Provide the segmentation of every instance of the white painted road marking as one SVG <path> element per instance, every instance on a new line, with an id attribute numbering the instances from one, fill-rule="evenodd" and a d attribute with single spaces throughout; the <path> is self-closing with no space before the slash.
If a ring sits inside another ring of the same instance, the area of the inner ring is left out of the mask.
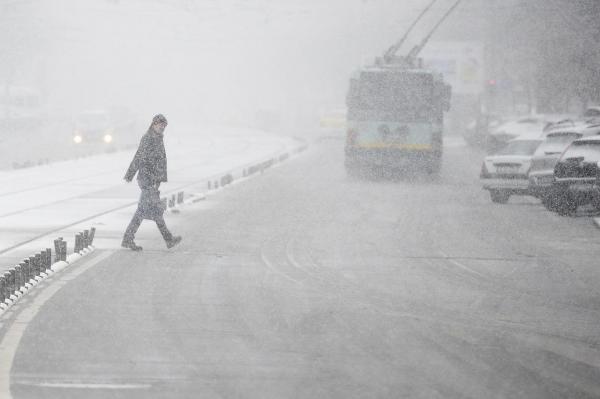
<path id="1" fill-rule="evenodd" d="M 26 329 L 28 325 L 35 317 L 44 304 L 48 300 L 74 277 L 80 275 L 114 253 L 114 251 L 107 251 L 105 252 L 97 252 L 96 256 L 88 262 L 81 266 L 66 271 L 65 276 L 57 276 L 57 281 L 53 281 L 50 285 L 46 287 L 34 298 L 32 302 L 27 308 L 20 312 L 0 342 L 0 398 L 11 399 L 10 388 L 10 374 L 17 349 Z"/>
<path id="2" fill-rule="evenodd" d="M 100 383 L 68 383 L 64 382 L 60 383 L 52 383 L 44 382 L 42 383 L 34 383 L 22 384 L 24 385 L 48 388 L 71 389 L 113 389 L 118 390 L 147 389 L 153 386 L 149 384 L 122 384 Z"/>

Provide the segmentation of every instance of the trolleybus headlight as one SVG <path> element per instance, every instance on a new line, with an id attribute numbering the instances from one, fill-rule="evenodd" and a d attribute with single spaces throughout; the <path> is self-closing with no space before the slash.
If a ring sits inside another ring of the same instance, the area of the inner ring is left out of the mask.
<path id="1" fill-rule="evenodd" d="M 108 134 L 106 134 L 103 139 L 105 143 L 111 143 L 113 139 L 112 135 Z"/>
<path id="2" fill-rule="evenodd" d="M 81 143 L 83 140 L 82 136 L 77 134 L 73 137 L 73 141 L 77 144 Z"/>

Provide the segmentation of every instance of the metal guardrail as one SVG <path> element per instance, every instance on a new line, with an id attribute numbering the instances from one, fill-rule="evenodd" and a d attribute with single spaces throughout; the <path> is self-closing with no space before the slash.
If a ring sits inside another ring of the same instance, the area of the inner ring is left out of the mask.
<path id="1" fill-rule="evenodd" d="M 167 197 L 162 197 L 161 200 L 165 210 L 174 208 L 182 204 L 183 204 L 185 195 L 184 191 L 178 191 L 177 193 L 173 193 L 171 194 Z"/>
<path id="2" fill-rule="evenodd" d="M 53 273 L 52 266 L 55 263 L 67 260 L 67 242 L 61 237 L 54 240 L 54 263 L 52 257 L 52 248 L 47 248 L 25 259 L 3 274 L 0 278 L 0 305 L 9 305 L 15 301 L 20 297 L 29 289 L 35 285 L 44 278 Z M 79 253 L 93 244 L 96 229 L 93 227 L 89 230 L 85 230 L 75 235 L 75 240 L 74 253 Z"/>

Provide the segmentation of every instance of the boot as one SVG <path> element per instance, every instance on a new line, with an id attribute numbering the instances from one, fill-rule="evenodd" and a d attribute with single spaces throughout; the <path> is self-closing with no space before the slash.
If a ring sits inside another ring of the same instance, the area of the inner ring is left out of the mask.
<path id="1" fill-rule="evenodd" d="M 181 242 L 182 238 L 181 236 L 173 236 L 171 239 L 166 241 L 166 245 L 168 249 L 169 249 L 175 246 Z"/>
<path id="2" fill-rule="evenodd" d="M 122 247 L 130 249 L 134 251 L 141 251 L 143 248 L 140 246 L 136 245 L 133 239 L 128 239 L 124 238 L 121 244 Z"/>

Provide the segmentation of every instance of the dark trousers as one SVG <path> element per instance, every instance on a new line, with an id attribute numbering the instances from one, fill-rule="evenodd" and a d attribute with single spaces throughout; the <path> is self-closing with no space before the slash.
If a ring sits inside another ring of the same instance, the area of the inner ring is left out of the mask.
<path id="1" fill-rule="evenodd" d="M 147 187 L 138 179 L 138 185 L 142 191 L 142 194 L 140 198 L 140 202 L 136 211 L 131 220 L 123 238 L 123 240 L 133 240 L 137 231 L 144 220 L 142 208 L 148 207 L 147 197 L 149 196 L 147 191 L 151 191 L 152 194 L 156 195 L 156 201 L 160 200 L 159 199 L 158 184 L 155 188 Z M 156 226 L 163 237 L 165 241 L 170 241 L 174 238 L 169 230 L 161 212 L 152 213 L 152 220 L 156 221 Z"/>
<path id="2" fill-rule="evenodd" d="M 133 240 L 137 231 L 141 224 L 144 219 L 143 218 L 139 209 L 137 209 L 131 221 L 128 226 L 124 235 L 124 240 Z M 154 221 L 155 221 L 158 228 L 164 240 L 168 241 L 172 240 L 172 235 L 167 227 L 162 215 L 155 217 Z"/>

